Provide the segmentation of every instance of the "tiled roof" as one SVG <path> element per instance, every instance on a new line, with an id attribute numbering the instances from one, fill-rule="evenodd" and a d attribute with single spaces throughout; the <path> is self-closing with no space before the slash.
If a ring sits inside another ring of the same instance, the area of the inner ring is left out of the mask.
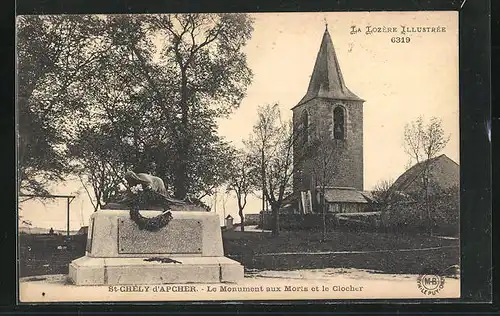
<path id="1" fill-rule="evenodd" d="M 371 200 L 364 195 L 364 191 L 360 191 L 350 188 L 327 188 L 325 191 L 325 198 L 327 202 L 350 203 L 369 203 Z"/>
<path id="2" fill-rule="evenodd" d="M 431 184 L 431 192 L 435 186 L 439 189 L 447 189 L 456 186 L 458 187 L 460 183 L 459 176 L 460 178 L 460 172 L 459 165 L 444 154 L 430 160 L 428 163 L 430 164 L 430 169 L 429 176 Z M 424 170 L 427 161 L 424 161 L 413 166 L 401 175 L 394 183 L 391 187 L 391 190 L 403 192 L 414 192 L 421 189 L 418 184 L 421 179 L 421 175 Z"/>

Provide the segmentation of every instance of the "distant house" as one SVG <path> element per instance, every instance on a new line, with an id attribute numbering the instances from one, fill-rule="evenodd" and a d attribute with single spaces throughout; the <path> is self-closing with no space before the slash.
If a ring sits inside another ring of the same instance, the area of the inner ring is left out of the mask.
<path id="1" fill-rule="evenodd" d="M 412 231 L 429 232 L 429 229 L 444 235 L 456 236 L 459 231 L 459 216 L 460 200 L 459 196 L 460 176 L 459 165 L 444 154 L 434 158 L 414 165 L 401 175 L 394 183 L 389 190 L 390 201 L 386 207 L 382 221 L 385 227 L 399 231 L 408 230 Z M 429 195 L 427 200 L 425 196 L 426 188 L 423 184 L 423 172 L 428 169 L 428 176 L 429 184 L 428 189 Z"/>
<path id="2" fill-rule="evenodd" d="M 225 219 L 225 226 L 227 230 L 229 230 L 233 229 L 233 222 L 234 218 L 230 215 L 228 215 Z"/>
<path id="3" fill-rule="evenodd" d="M 390 190 L 394 192 L 398 192 L 407 195 L 418 194 L 422 189 L 422 175 L 427 165 L 429 168 L 429 190 L 431 195 L 438 192 L 453 188 L 458 188 L 460 183 L 460 169 L 458 164 L 447 156 L 443 154 L 428 161 L 421 162 L 411 167 L 398 178 L 391 187 Z"/>

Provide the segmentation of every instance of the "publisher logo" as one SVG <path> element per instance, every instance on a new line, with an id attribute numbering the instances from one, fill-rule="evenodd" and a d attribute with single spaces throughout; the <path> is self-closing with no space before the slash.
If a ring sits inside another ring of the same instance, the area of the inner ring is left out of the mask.
<path id="1" fill-rule="evenodd" d="M 444 287 L 445 281 L 444 277 L 434 273 L 427 273 L 420 275 L 417 279 L 417 286 L 423 294 L 430 295 L 435 295 L 439 293 Z"/>

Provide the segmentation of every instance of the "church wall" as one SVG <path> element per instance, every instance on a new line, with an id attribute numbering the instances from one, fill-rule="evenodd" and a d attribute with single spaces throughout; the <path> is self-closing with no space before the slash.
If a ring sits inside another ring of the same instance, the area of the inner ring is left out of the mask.
<path id="1" fill-rule="evenodd" d="M 293 153 L 294 168 L 293 179 L 293 191 L 296 192 L 303 191 L 311 188 L 304 182 L 301 175 L 299 171 L 303 169 L 303 162 L 298 163 L 303 153 L 303 147 L 302 149 L 300 138 L 294 142 Z M 299 133 L 302 127 L 300 123 L 301 117 L 304 110 L 310 110 L 307 103 L 299 106 L 293 109 L 292 118 L 292 122 L 294 129 L 294 133 Z M 298 138 L 300 136 L 295 136 Z"/>
<path id="2" fill-rule="evenodd" d="M 322 99 L 316 98 L 294 109 L 293 116 L 294 122 L 294 126 L 300 126 L 300 119 L 304 110 L 307 109 L 309 114 L 310 120 L 313 127 L 312 131 L 315 138 L 319 138 L 323 143 L 329 142 L 328 146 L 336 146 L 337 148 L 334 152 L 336 161 L 332 166 L 333 170 L 330 171 L 331 179 L 327 184 L 329 186 L 344 187 L 352 187 L 363 191 L 363 106 L 361 101 L 351 101 Z M 303 175 L 302 179 L 298 174 L 294 174 L 294 190 L 297 191 L 309 189 L 314 190 L 314 181 L 308 181 L 313 174 L 313 160 L 306 160 L 302 162 Z M 345 141 L 333 140 L 333 113 L 335 106 L 342 106 L 345 110 Z M 294 151 L 296 158 L 300 157 L 304 148 L 299 144 L 295 146 Z"/>

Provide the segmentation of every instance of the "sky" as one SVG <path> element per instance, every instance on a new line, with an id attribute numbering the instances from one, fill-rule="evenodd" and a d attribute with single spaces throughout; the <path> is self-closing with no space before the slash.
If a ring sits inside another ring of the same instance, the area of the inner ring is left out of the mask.
<path id="1" fill-rule="evenodd" d="M 421 116 L 428 120 L 432 117 L 442 118 L 444 131 L 450 134 L 450 141 L 442 153 L 459 163 L 459 96 L 458 73 L 458 12 L 358 12 L 324 13 L 269 13 L 253 14 L 255 22 L 253 35 L 245 48 L 248 63 L 254 74 L 253 80 L 239 108 L 228 117 L 219 122 L 219 133 L 239 147 L 248 136 L 257 117 L 257 106 L 278 103 L 284 118 L 291 118 L 291 108 L 296 105 L 306 92 L 316 57 L 327 22 L 346 85 L 354 93 L 364 99 L 364 190 L 370 190 L 378 181 L 395 179 L 404 172 L 409 159 L 403 148 L 403 133 L 405 124 Z M 66 224 L 66 202 L 62 200 L 49 203 L 29 202 L 23 203 L 19 214 L 26 220 L 30 220 L 34 226 L 64 229 Z M 70 229 L 78 229 L 83 223 L 87 224 L 93 209 L 79 180 L 69 178 L 67 182 L 51 187 L 53 194 L 78 194 L 71 206 Z M 220 214 L 221 220 L 230 213 L 238 223 L 236 199 L 232 196 L 223 197 L 221 192 L 215 205 L 213 197 L 207 201 Z M 399 32 L 402 25 L 410 27 L 446 27 L 446 32 L 407 33 L 403 36 Z M 365 34 L 366 26 L 396 27 L 399 33 L 379 33 Z M 258 213 L 261 209 L 261 201 L 253 195 L 245 208 L 245 213 Z M 410 43 L 392 43 L 391 38 L 395 36 L 410 37 Z M 351 34 L 351 26 L 359 27 L 362 32 Z"/>

